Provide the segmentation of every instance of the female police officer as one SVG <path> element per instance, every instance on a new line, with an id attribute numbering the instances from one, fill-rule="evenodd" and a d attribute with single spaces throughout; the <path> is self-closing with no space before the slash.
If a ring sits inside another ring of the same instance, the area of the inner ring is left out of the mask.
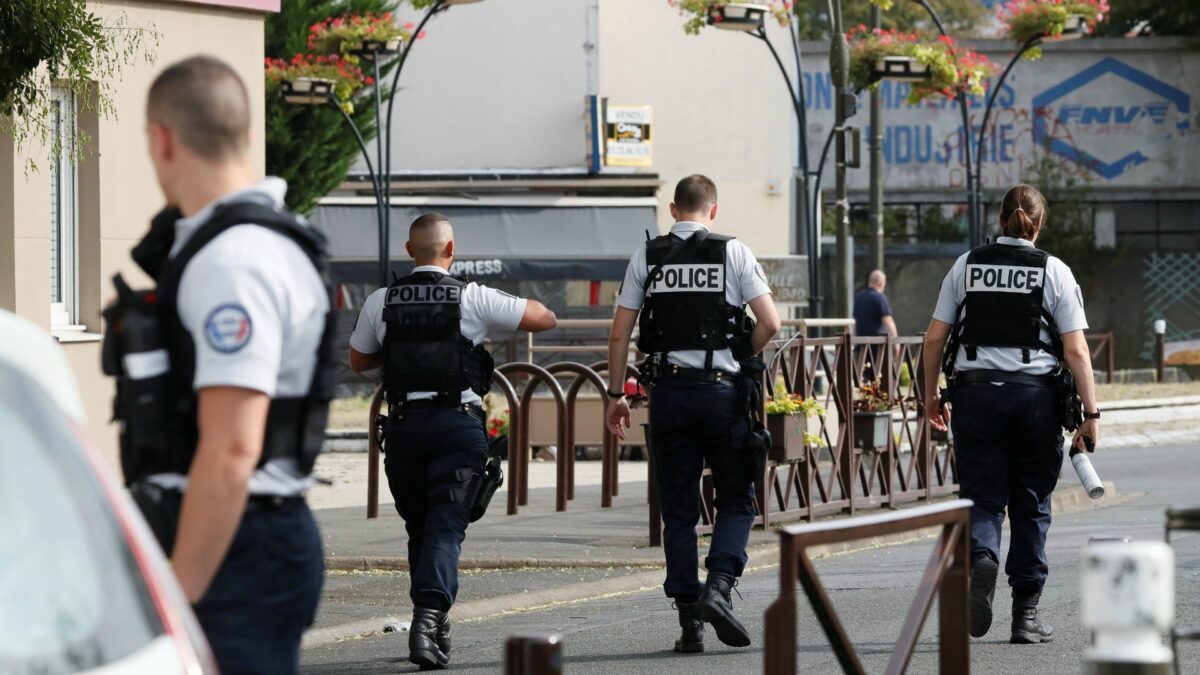
<path id="1" fill-rule="evenodd" d="M 1053 373 L 1064 365 L 1073 373 L 1086 417 L 1073 439 L 1074 447 L 1094 446 L 1099 430 L 1089 351 L 1082 331 L 1087 330 L 1082 294 L 1068 266 L 1033 246 L 1046 220 L 1045 198 L 1032 186 L 1018 184 L 1003 197 L 1000 219 L 1002 234 L 995 243 L 977 248 L 959 258 L 943 281 L 939 298 L 925 341 L 925 373 L 927 413 L 934 428 L 945 430 L 947 419 L 937 393 L 938 370 L 948 338 L 947 373 L 953 375 L 950 400 L 961 496 L 975 501 L 971 511 L 972 572 L 970 590 L 970 632 L 975 638 L 985 635 L 990 627 L 1005 506 L 1011 519 L 1011 544 L 1005 567 L 1013 597 L 1012 643 L 1050 642 L 1054 631 L 1038 618 L 1037 605 L 1048 571 L 1044 545 L 1051 520 L 1051 496 L 1063 461 L 1063 440 Z"/>

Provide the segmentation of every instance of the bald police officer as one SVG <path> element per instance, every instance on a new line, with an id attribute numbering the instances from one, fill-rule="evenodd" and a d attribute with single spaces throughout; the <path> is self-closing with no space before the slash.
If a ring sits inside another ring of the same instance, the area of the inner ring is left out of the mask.
<path id="1" fill-rule="evenodd" d="M 297 672 L 301 634 L 314 620 L 323 578 L 323 554 L 318 530 L 304 499 L 316 455 L 321 447 L 334 378 L 332 298 L 323 237 L 284 207 L 286 184 L 278 178 L 257 179 L 250 151 L 251 105 L 246 89 L 232 69 L 215 58 L 194 57 L 168 67 L 152 82 L 147 106 L 149 153 L 169 208 L 157 216 L 148 235 L 133 251 L 134 260 L 158 283 L 155 292 L 133 293 L 121 282 L 118 302 L 106 312 L 109 334 L 105 346 L 107 371 L 118 376 L 117 418 L 122 421 L 121 450 L 125 479 L 164 547 L 224 674 Z"/>
<path id="2" fill-rule="evenodd" d="M 948 338 L 951 345 L 944 364 L 953 383 L 949 398 L 961 495 L 974 501 L 971 513 L 970 633 L 981 638 L 990 628 L 1003 522 L 1007 508 L 1012 534 L 1005 570 L 1013 594 L 1012 643 L 1051 642 L 1054 630 L 1038 618 L 1037 605 L 1049 570 L 1044 545 L 1051 521 L 1051 497 L 1063 462 L 1063 397 L 1076 394 L 1062 389 L 1060 368 L 1068 368 L 1082 400 L 1084 419 L 1074 438 L 1073 447 L 1090 452 L 1098 438 L 1098 418 L 1089 350 L 1083 333 L 1087 329 L 1082 294 L 1068 266 L 1034 246 L 1046 220 L 1046 202 L 1032 186 L 1018 184 L 1004 196 L 1000 216 L 1002 235 L 995 242 L 960 256 L 944 280 L 925 344 L 927 414 L 935 428 L 946 429 L 946 417 L 935 388 Z"/>
<path id="3" fill-rule="evenodd" d="M 411 580 L 410 596 L 415 609 L 409 635 L 410 661 L 426 669 L 444 668 L 449 663 L 451 632 L 448 613 L 457 595 L 459 554 L 471 518 L 472 500 L 482 479 L 487 448 L 482 397 L 489 390 L 494 362 L 482 343 L 490 332 L 545 331 L 557 325 L 554 313 L 535 300 L 526 300 L 449 275 L 455 252 L 453 228 L 445 215 L 427 212 L 412 223 L 406 248 L 417 264 L 411 274 L 368 296 L 350 340 L 350 366 L 359 373 L 382 367 L 389 412 L 385 430 L 385 470 L 398 512 L 405 521 Z"/>
<path id="4" fill-rule="evenodd" d="M 751 429 L 744 388 L 738 384 L 740 361 L 760 352 L 781 326 L 764 273 L 749 248 L 737 240 L 709 232 L 717 213 L 717 187 L 706 176 L 692 175 L 678 182 L 670 209 L 676 221 L 669 234 L 651 240 L 632 256 L 617 302 L 609 349 L 610 379 L 607 426 L 624 439 L 630 413 L 623 386 L 632 331 L 640 316 L 639 349 L 649 355 L 645 368 L 650 381 L 650 431 L 662 505 L 667 573 L 663 591 L 676 602 L 682 634 L 675 644 L 676 652 L 703 652 L 704 622 L 712 623 L 719 639 L 730 646 L 749 646 L 749 634 L 732 611 L 730 592 L 747 563 L 746 545 L 756 510 L 746 448 Z M 700 478 L 705 461 L 713 468 L 717 511 L 709 554 L 705 561 L 708 574 L 705 585 L 699 582 L 696 560 Z M 758 321 L 751 332 L 746 332 L 744 322 L 747 303 Z"/>

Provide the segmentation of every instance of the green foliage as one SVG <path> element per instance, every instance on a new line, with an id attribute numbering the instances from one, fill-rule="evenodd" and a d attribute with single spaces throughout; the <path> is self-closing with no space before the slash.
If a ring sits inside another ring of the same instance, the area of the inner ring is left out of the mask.
<path id="1" fill-rule="evenodd" d="M 278 96 L 267 95 L 266 104 L 266 133 L 267 171 L 288 181 L 288 207 L 302 213 L 310 213 L 318 200 L 341 184 L 360 153 L 356 140 L 337 111 L 327 108 L 288 105 Z M 356 14 L 382 15 L 396 10 L 397 0 L 288 0 L 282 4 L 280 12 L 267 16 L 265 37 L 266 57 L 291 61 L 293 55 L 307 52 L 311 27 L 329 17 Z M 376 122 L 373 101 L 361 100 L 350 115 L 368 143 L 376 135 Z M 374 94 L 372 87 L 360 90 L 360 98 Z M 381 70 L 386 75 L 393 68 L 390 63 Z M 386 102 L 386 87 L 383 93 Z"/>
<path id="2" fill-rule="evenodd" d="M 158 35 L 151 27 L 130 25 L 125 14 L 119 12 L 104 16 L 93 14 L 79 0 L 8 0 L 0 5 L 0 131 L 11 134 L 20 146 L 32 136 L 44 143 L 51 142 L 51 87 L 56 86 L 71 90 L 85 107 L 93 107 L 102 117 L 111 118 L 115 113 L 110 91 L 122 68 L 135 63 L 140 55 L 148 64 L 155 59 L 149 44 L 158 45 Z M 87 139 L 80 134 L 78 148 L 87 147 Z M 29 168 L 35 168 L 31 158 Z"/>
<path id="3" fill-rule="evenodd" d="M 720 5 L 750 4 L 762 4 L 768 6 L 772 14 L 782 27 L 789 24 L 788 7 L 790 3 L 786 0 L 667 0 L 669 5 L 678 9 L 681 15 L 687 19 L 684 25 L 684 32 L 690 35 L 696 35 L 706 26 L 710 8 Z"/>
<path id="4" fill-rule="evenodd" d="M 348 17 L 329 17 L 323 23 L 311 25 L 308 44 L 310 48 L 321 54 L 337 54 L 348 56 L 355 50 L 360 49 L 365 41 L 385 43 L 395 40 L 408 40 L 411 36 L 410 32 L 400 27 L 389 12 L 381 15 L 361 14 Z"/>
<path id="5" fill-rule="evenodd" d="M 1200 37 L 1200 4 L 1195 0 L 1109 0 L 1110 11 L 1107 17 L 1096 28 L 1096 35 L 1120 37 L 1138 27 L 1143 21 L 1148 22 L 1152 34 L 1160 36 L 1181 36 Z"/>
<path id="6" fill-rule="evenodd" d="M 994 74 L 995 69 L 986 57 L 972 50 L 960 47 L 952 38 L 889 30 L 870 31 L 857 27 L 847 33 L 851 41 L 849 76 L 852 87 L 858 91 L 877 88 L 879 81 L 872 77 L 878 60 L 891 56 L 907 56 L 928 69 L 928 79 L 912 83 L 907 103 L 917 104 L 929 97 L 939 95 L 954 98 L 963 88 L 976 97 L 984 94 L 984 82 Z"/>
<path id="7" fill-rule="evenodd" d="M 1037 241 L 1037 246 L 1063 260 L 1071 269 L 1086 294 L 1091 281 L 1100 273 L 1108 269 L 1123 257 L 1124 251 L 1119 242 L 1116 248 L 1096 249 L 1091 198 L 1093 193 L 1090 176 L 1086 171 L 1050 156 L 1043 156 L 1026 170 L 1025 182 L 1038 188 L 1047 200 L 1047 217 Z"/>
<path id="8" fill-rule="evenodd" d="M 982 26 L 987 11 L 980 0 L 930 0 L 930 5 L 938 12 L 950 34 L 959 37 L 978 36 L 978 27 Z M 913 0 L 892 0 L 893 7 L 880 13 L 882 28 L 909 31 L 916 29 L 936 30 L 927 12 Z M 808 40 L 826 39 L 829 33 L 829 24 L 826 0 L 796 0 L 795 5 L 796 16 L 801 38 Z M 858 25 L 869 26 L 871 3 L 858 1 L 842 0 L 843 24 L 848 29 Z"/>
<path id="9" fill-rule="evenodd" d="M 1005 26 L 1005 33 L 1008 38 L 1019 44 L 1023 44 L 1029 40 L 1039 36 L 1055 37 L 1061 35 L 1067 23 L 1068 18 L 1074 15 L 1084 16 L 1090 30 L 1094 27 L 1098 19 L 1108 7 L 1106 0 L 1071 0 L 1064 2 L 1049 3 L 1038 0 L 1010 0 L 1000 8 L 997 17 Z M 1024 58 L 1031 60 L 1040 59 L 1042 53 L 1040 47 L 1035 47 L 1025 51 Z"/>

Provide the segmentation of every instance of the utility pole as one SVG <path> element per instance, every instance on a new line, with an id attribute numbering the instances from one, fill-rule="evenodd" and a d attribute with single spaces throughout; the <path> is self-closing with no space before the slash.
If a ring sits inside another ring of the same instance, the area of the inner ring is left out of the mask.
<path id="1" fill-rule="evenodd" d="M 835 91 L 836 226 L 836 247 L 837 267 L 835 275 L 835 309 L 837 317 L 848 317 L 852 314 L 853 268 L 853 244 L 848 215 L 848 193 L 846 177 L 846 145 L 845 122 L 847 118 L 847 103 L 854 101 L 853 96 L 847 94 L 849 58 L 849 46 L 843 29 L 840 0 L 827 0 L 832 26 L 830 63 L 832 83 Z"/>
<path id="2" fill-rule="evenodd" d="M 880 91 L 877 89 L 870 94 L 870 217 L 871 228 L 870 249 L 870 265 L 872 269 L 882 270 L 884 266 L 883 188 L 882 125 L 882 99 Z M 881 27 L 880 7 L 873 4 L 870 9 L 871 27 L 876 30 Z"/>

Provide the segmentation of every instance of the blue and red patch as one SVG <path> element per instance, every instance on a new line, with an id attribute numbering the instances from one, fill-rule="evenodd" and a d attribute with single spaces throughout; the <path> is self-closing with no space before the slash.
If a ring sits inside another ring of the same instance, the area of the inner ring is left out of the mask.
<path id="1" fill-rule="evenodd" d="M 205 329 L 206 340 L 213 349 L 219 352 L 229 354 L 239 351 L 249 343 L 253 332 L 252 322 L 246 309 L 241 304 L 224 304 L 213 310 L 206 320 Z"/>

